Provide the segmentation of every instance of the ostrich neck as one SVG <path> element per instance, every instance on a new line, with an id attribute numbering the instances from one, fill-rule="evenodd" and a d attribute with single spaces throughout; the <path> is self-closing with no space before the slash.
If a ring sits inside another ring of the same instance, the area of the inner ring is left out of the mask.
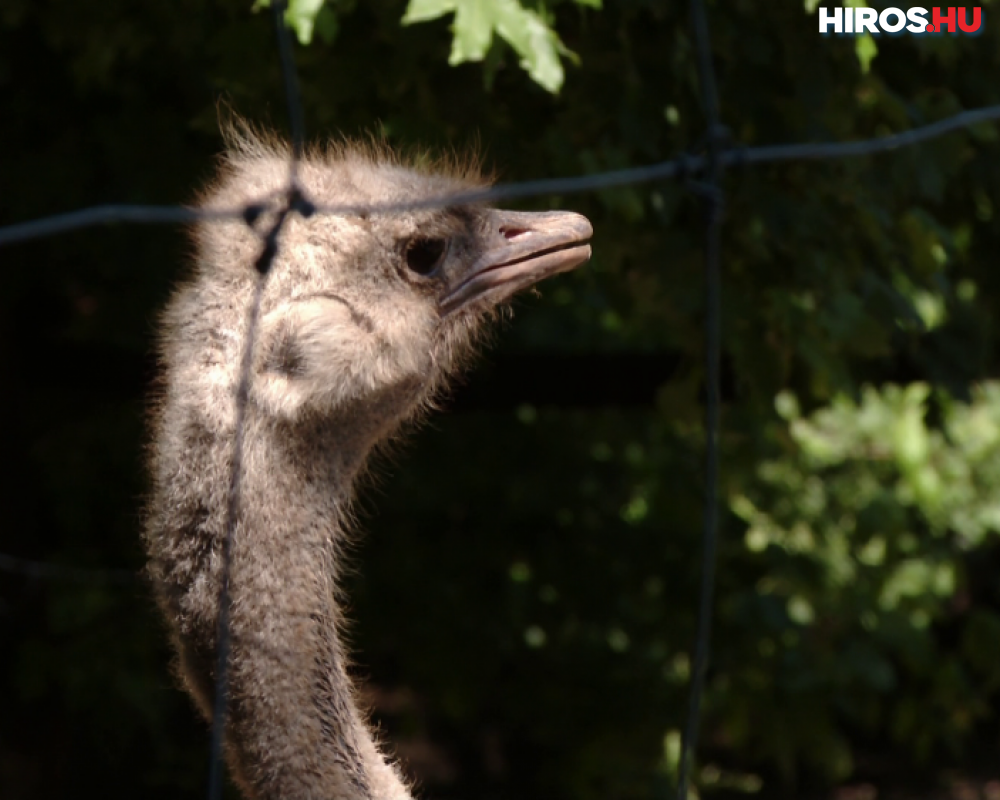
<path id="1" fill-rule="evenodd" d="M 382 757 L 355 698 L 339 633 L 343 618 L 337 602 L 337 570 L 343 535 L 341 527 L 353 484 L 372 446 L 386 433 L 384 419 L 377 425 L 373 408 L 370 420 L 319 420 L 292 428 L 251 419 L 244 447 L 243 506 L 232 544 L 230 580 L 229 740 L 236 773 L 252 797 L 267 800 L 400 800 L 410 797 L 394 768 Z"/>

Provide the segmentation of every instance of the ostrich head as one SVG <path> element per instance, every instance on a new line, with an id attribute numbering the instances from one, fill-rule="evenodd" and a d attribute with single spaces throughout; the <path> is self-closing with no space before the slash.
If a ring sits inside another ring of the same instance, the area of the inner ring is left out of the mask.
<path id="1" fill-rule="evenodd" d="M 283 230 L 262 307 L 263 323 L 255 349 L 255 397 L 270 414 L 290 421 L 305 413 L 338 414 L 356 405 L 377 402 L 384 424 L 422 404 L 461 364 L 488 316 L 512 295 L 544 278 L 572 268 L 589 259 L 591 226 L 585 217 L 571 212 L 512 212 L 477 205 L 404 211 L 292 217 Z M 311 154 L 300 167 L 299 177 L 306 195 L 318 205 L 359 207 L 420 201 L 486 187 L 476 169 L 451 163 L 420 169 L 402 166 L 385 147 L 340 145 Z M 288 154 L 278 145 L 243 138 L 230 151 L 221 184 L 205 199 L 207 207 L 239 205 L 281 188 L 287 180 Z M 206 282 L 228 293 L 234 279 L 250 279 L 259 236 L 232 222 L 202 226 L 198 235 Z"/>

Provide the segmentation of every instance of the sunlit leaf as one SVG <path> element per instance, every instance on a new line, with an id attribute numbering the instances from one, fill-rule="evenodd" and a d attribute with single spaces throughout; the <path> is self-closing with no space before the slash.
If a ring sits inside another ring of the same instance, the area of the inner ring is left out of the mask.
<path id="1" fill-rule="evenodd" d="M 525 8 L 516 0 L 411 0 L 402 19 L 404 25 L 435 19 L 445 14 L 454 12 L 453 37 L 449 63 L 455 65 L 469 61 L 482 61 L 486 56 L 496 34 L 509 44 L 520 57 L 520 65 L 536 83 L 552 93 L 559 91 L 565 77 L 559 55 L 574 57 L 564 46 L 558 36 L 535 11 Z"/>
<path id="2" fill-rule="evenodd" d="M 457 0 L 410 0 L 401 21 L 405 25 L 432 20 L 456 10 Z"/>
<path id="3" fill-rule="evenodd" d="M 324 9 L 325 0 L 289 0 L 287 8 L 284 15 L 286 24 L 294 30 L 299 41 L 303 46 L 311 43 L 317 23 L 317 18 Z M 332 26 L 329 20 L 334 15 L 326 8 L 326 19 L 324 23 L 324 38 L 328 41 L 332 40 Z M 253 10 L 257 11 L 271 6 L 271 0 L 255 0 Z"/>

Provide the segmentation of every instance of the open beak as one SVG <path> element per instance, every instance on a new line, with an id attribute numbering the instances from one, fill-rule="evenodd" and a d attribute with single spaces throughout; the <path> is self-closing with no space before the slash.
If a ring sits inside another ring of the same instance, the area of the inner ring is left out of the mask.
<path id="1" fill-rule="evenodd" d="M 592 226 L 584 216 L 571 212 L 516 212 L 492 210 L 490 214 L 491 237 L 487 248 L 440 302 L 440 314 L 445 316 L 473 302 L 495 304 L 542 279 L 574 268 L 590 258 L 591 248 L 588 242 L 592 235 Z"/>

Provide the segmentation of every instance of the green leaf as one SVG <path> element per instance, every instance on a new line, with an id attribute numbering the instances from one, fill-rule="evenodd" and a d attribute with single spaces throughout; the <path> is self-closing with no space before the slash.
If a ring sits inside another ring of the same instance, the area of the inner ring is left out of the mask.
<path id="1" fill-rule="evenodd" d="M 432 20 L 456 10 L 456 0 L 411 0 L 401 21 L 403 25 L 407 25 Z"/>
<path id="2" fill-rule="evenodd" d="M 495 33 L 510 45 L 520 58 L 520 65 L 535 82 L 550 92 L 555 93 L 561 88 L 564 78 L 560 55 L 576 61 L 576 56 L 566 48 L 557 35 L 535 11 L 525 8 L 516 0 L 411 0 L 402 19 L 404 25 L 435 19 L 449 12 L 454 12 L 452 47 L 448 64 L 455 65 L 469 61 L 482 61 L 490 50 Z"/>
<path id="3" fill-rule="evenodd" d="M 455 65 L 467 61 L 475 61 L 482 60 L 490 46 L 495 23 L 491 8 L 493 4 L 492 0 L 458 0 L 453 27 L 454 36 L 448 64 Z"/>
<path id="4" fill-rule="evenodd" d="M 868 32 L 856 37 L 855 44 L 855 53 L 860 65 L 862 74 L 867 74 L 870 69 L 871 61 L 878 55 L 878 47 L 872 36 Z M 853 8 L 863 8 L 869 6 L 865 0 L 846 0 L 843 6 Z M 808 10 L 809 5 L 807 1 L 806 6 Z"/>
<path id="5" fill-rule="evenodd" d="M 300 43 L 307 46 L 312 40 L 316 18 L 323 6 L 325 0 L 291 0 L 285 15 L 286 23 L 295 31 Z"/>
<path id="6" fill-rule="evenodd" d="M 878 53 L 878 48 L 873 38 L 870 34 L 866 33 L 864 35 L 857 37 L 855 44 L 855 52 L 861 68 L 862 73 L 866 74 L 869 72 L 871 61 L 875 58 Z"/>
<path id="7" fill-rule="evenodd" d="M 291 28 L 302 45 L 307 45 L 311 43 L 317 21 L 317 17 L 324 9 L 325 0 L 289 0 L 284 17 L 287 26 Z M 332 36 L 328 33 L 331 29 L 329 22 L 329 17 L 333 17 L 335 32 L 336 19 L 327 8 L 327 15 L 323 22 L 326 33 L 320 33 L 327 42 L 332 41 Z M 255 12 L 271 6 L 271 0 L 256 0 L 251 10 Z"/>
<path id="8" fill-rule="evenodd" d="M 338 17 L 329 7 L 324 5 L 320 10 L 315 19 L 315 31 L 326 45 L 331 45 L 339 32 L 340 25 Z"/>
<path id="9" fill-rule="evenodd" d="M 514 0 L 502 0 L 501 5 L 510 7 L 504 19 L 498 24 L 497 29 L 501 36 L 509 42 L 522 59 L 521 66 L 535 82 L 552 93 L 557 93 L 564 80 L 564 75 L 558 52 L 560 48 L 565 50 L 557 35 L 535 12 L 524 9 Z"/>
<path id="10" fill-rule="evenodd" d="M 871 66 L 872 61 L 878 54 L 878 46 L 870 33 L 867 33 L 863 36 L 859 36 L 857 40 L 854 44 L 854 52 L 857 57 L 863 73 L 867 73 Z"/>

